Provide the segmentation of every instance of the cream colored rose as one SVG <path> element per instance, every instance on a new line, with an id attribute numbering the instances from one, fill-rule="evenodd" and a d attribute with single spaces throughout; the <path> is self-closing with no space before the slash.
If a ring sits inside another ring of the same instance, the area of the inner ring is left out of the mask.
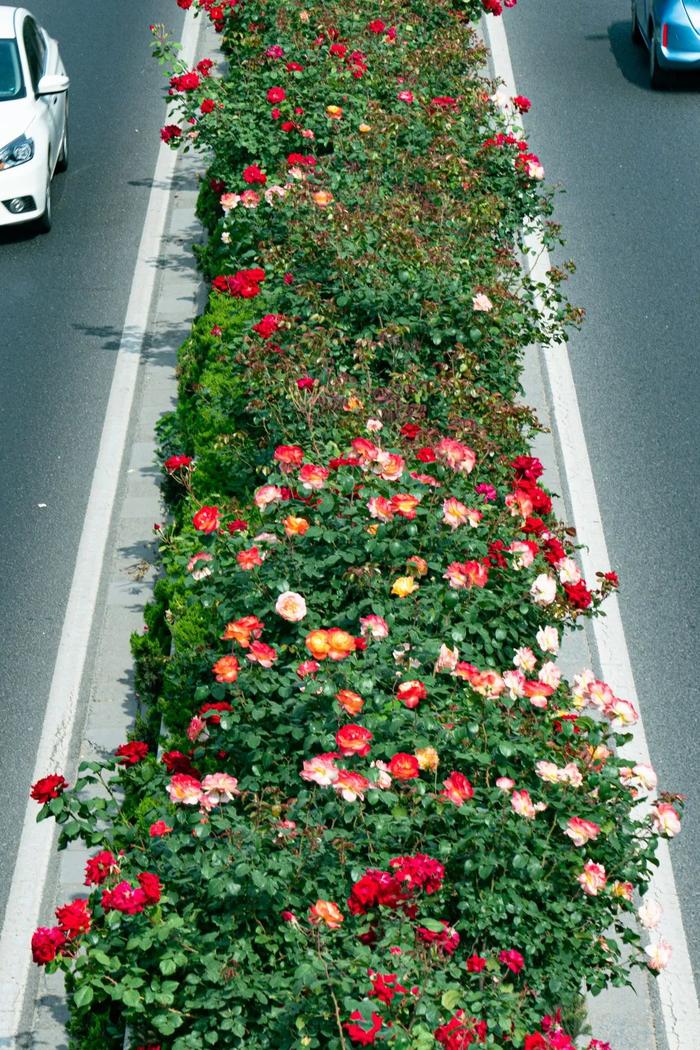
<path id="1" fill-rule="evenodd" d="M 305 600 L 300 594 L 291 591 L 287 591 L 280 594 L 277 600 L 275 607 L 276 612 L 284 619 L 290 622 L 297 622 L 303 619 L 307 612 L 307 608 Z"/>

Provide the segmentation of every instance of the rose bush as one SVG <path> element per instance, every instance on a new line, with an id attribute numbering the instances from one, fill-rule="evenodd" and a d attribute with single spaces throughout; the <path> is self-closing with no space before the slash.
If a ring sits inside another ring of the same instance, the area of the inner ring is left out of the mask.
<path id="1" fill-rule="evenodd" d="M 550 213 L 539 160 L 517 136 L 482 73 L 483 52 L 470 25 L 483 8 L 498 15 L 501 3 L 301 4 L 293 0 L 196 3 L 220 31 L 230 70 L 220 78 L 206 60 L 189 70 L 176 65 L 164 29 L 155 27 L 157 54 L 170 64 L 170 97 L 179 123 L 165 126 L 164 139 L 205 150 L 210 163 L 199 206 L 211 235 L 199 262 L 212 287 L 209 306 L 181 351 L 179 406 L 161 425 L 164 479 L 174 523 L 160 531 L 164 573 L 143 634 L 134 639 L 138 686 L 146 705 L 140 736 L 120 747 L 111 762 L 84 764 L 73 787 L 57 772 L 32 787 L 33 796 L 60 825 L 62 846 L 79 837 L 96 849 L 86 868 L 86 896 L 56 910 L 56 925 L 37 930 L 31 946 L 37 963 L 67 971 L 75 1047 L 117 1047 L 128 1022 L 134 1046 L 283 1048 L 385 1045 L 401 1050 L 570 1047 L 582 990 L 626 982 L 632 964 L 660 970 L 669 956 L 663 940 L 645 949 L 630 917 L 649 880 L 658 838 L 679 832 L 681 803 L 671 795 L 644 809 L 656 786 L 654 771 L 617 756 L 637 712 L 589 670 L 566 682 L 554 662 L 564 632 L 596 612 L 617 577 L 580 578 L 571 530 L 557 520 L 528 440 L 538 425 L 529 410 L 515 403 L 523 348 L 577 320 L 555 281 L 543 291 L 555 319 L 545 321 L 517 258 L 522 225 Z M 640 913 L 649 927 L 659 920 L 652 901 Z"/>

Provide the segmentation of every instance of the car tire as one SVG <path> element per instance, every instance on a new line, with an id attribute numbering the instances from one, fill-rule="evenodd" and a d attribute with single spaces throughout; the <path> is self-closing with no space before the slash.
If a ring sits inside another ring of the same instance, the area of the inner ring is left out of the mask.
<path id="1" fill-rule="evenodd" d="M 631 38 L 635 44 L 641 46 L 644 42 L 637 16 L 636 4 L 633 0 L 632 6 L 631 25 Z"/>
<path id="2" fill-rule="evenodd" d="M 56 171 L 60 172 L 64 172 L 68 169 L 69 157 L 69 135 L 68 112 L 66 108 L 66 116 L 64 126 L 64 130 L 62 143 L 56 166 Z"/>
<path id="3" fill-rule="evenodd" d="M 52 225 L 51 187 L 51 176 L 50 171 L 47 175 L 47 180 L 45 204 L 45 208 L 43 213 L 36 221 L 36 231 L 43 234 L 50 232 Z"/>
<path id="4" fill-rule="evenodd" d="M 656 91 L 666 89 L 669 85 L 669 74 L 658 64 L 658 57 L 655 33 L 652 33 L 649 48 L 649 79 L 651 88 Z"/>

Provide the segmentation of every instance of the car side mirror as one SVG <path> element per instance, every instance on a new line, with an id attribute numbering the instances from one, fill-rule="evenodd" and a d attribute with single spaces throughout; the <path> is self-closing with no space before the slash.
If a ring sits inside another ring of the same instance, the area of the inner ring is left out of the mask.
<path id="1" fill-rule="evenodd" d="M 69 87 L 70 81 L 68 76 L 55 74 L 57 75 L 44 75 L 39 81 L 37 88 L 37 96 L 50 95 L 67 92 Z"/>

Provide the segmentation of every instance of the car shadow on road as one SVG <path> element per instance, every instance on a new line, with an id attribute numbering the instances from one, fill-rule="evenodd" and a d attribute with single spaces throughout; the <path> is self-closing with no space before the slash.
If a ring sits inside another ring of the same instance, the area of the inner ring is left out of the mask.
<path id="1" fill-rule="evenodd" d="M 607 35 L 613 55 L 621 72 L 627 81 L 646 91 L 652 92 L 649 80 L 648 52 L 644 45 L 636 45 L 631 38 L 631 27 L 629 21 L 616 21 L 609 26 Z M 671 77 L 668 90 L 668 94 L 697 94 L 700 90 L 700 73 L 687 74 L 675 74 Z M 597 36 L 586 39 L 601 39 Z"/>

